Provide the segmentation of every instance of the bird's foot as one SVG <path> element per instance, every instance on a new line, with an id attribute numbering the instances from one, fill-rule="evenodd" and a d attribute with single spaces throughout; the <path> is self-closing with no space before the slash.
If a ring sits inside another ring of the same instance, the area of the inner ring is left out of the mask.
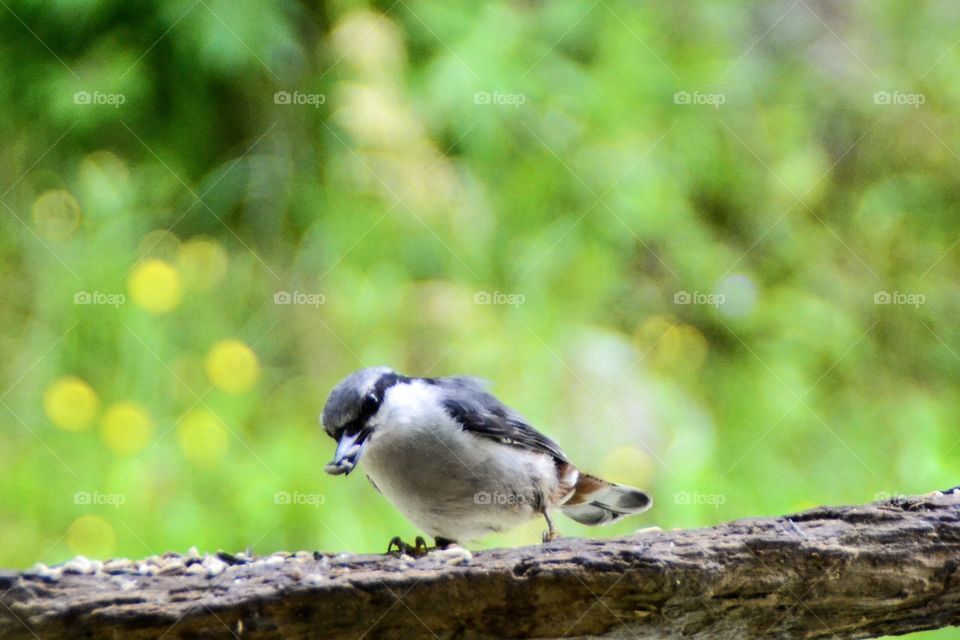
<path id="1" fill-rule="evenodd" d="M 543 531 L 542 538 L 542 542 L 545 543 L 555 541 L 561 539 L 563 536 L 558 531 L 554 530 Z"/>
<path id="2" fill-rule="evenodd" d="M 393 552 L 394 547 L 396 547 L 396 551 L 400 554 L 408 555 L 414 557 L 420 557 L 427 554 L 428 548 L 424 538 L 418 535 L 415 539 L 415 544 L 412 546 L 402 540 L 399 536 L 395 536 L 389 541 L 386 553 L 389 554 Z"/>

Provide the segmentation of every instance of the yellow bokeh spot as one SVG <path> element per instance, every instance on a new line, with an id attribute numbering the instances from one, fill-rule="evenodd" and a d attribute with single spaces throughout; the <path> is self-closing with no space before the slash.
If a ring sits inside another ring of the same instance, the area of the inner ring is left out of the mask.
<path id="1" fill-rule="evenodd" d="M 209 289 L 219 284 L 225 276 L 228 262 L 227 253 L 219 243 L 208 239 L 198 238 L 189 241 L 181 245 L 178 254 L 177 264 L 184 278 L 184 282 L 187 286 L 202 290 Z"/>
<path id="2" fill-rule="evenodd" d="M 138 404 L 131 402 L 120 402 L 109 407 L 106 412 L 101 425 L 101 436 L 107 448 L 120 455 L 129 455 L 142 451 L 149 443 L 153 433 L 153 423 L 149 414 L 145 408 Z"/>
<path id="3" fill-rule="evenodd" d="M 224 458 L 229 445 L 228 432 L 220 419 L 206 408 L 189 411 L 180 421 L 176 433 L 179 446 L 187 459 L 199 466 L 207 467 L 216 465 Z"/>
<path id="4" fill-rule="evenodd" d="M 97 394 L 85 381 L 73 376 L 66 376 L 55 381 L 46 389 L 43 399 L 44 410 L 51 421 L 59 427 L 68 431 L 82 431 L 87 429 L 94 420 L 98 412 L 100 403 Z"/>
<path id="5" fill-rule="evenodd" d="M 260 365 L 257 357 L 250 347 L 241 341 L 233 339 L 225 339 L 214 344 L 207 356 L 205 366 L 208 377 L 213 384 L 230 393 L 243 393 L 252 388 L 258 380 L 260 375 Z"/>
<path id="6" fill-rule="evenodd" d="M 638 447 L 630 445 L 623 445 L 613 449 L 602 459 L 600 468 L 602 477 L 613 482 L 626 484 L 643 488 L 649 485 L 653 467 L 650 456 Z"/>
<path id="7" fill-rule="evenodd" d="M 639 348 L 649 361 L 657 366 L 692 371 L 699 369 L 706 357 L 708 350 L 708 343 L 702 333 L 695 327 L 681 323 L 663 316 L 652 316 L 639 327 L 636 333 L 636 340 Z"/>
<path id="8" fill-rule="evenodd" d="M 38 197 L 32 207 L 32 218 L 39 235 L 45 238 L 53 240 L 62 240 L 68 237 L 79 227 L 82 216 L 80 205 L 74 197 L 68 191 L 61 189 L 52 189 L 45 192 Z"/>
<path id="9" fill-rule="evenodd" d="M 128 279 L 128 288 L 132 299 L 138 305 L 151 313 L 158 314 L 166 313 L 176 308 L 181 300 L 181 290 L 180 277 L 175 267 L 167 262 L 154 258 L 147 258 L 135 265 Z"/>
<path id="10" fill-rule="evenodd" d="M 67 530 L 66 539 L 69 548 L 75 553 L 93 558 L 106 558 L 110 556 L 115 544 L 115 533 L 111 524 L 102 518 L 94 515 L 84 515 L 75 520 Z"/>

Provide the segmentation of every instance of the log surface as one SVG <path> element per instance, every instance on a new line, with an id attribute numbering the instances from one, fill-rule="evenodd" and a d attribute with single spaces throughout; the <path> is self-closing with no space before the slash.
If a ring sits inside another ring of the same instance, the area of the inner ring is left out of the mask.
<path id="1" fill-rule="evenodd" d="M 0 571 L 0 638 L 158 638 L 515 638 L 602 637 L 722 639 L 747 638 L 865 638 L 960 625 L 960 495 L 936 493 L 857 506 L 817 508 L 791 516 L 745 519 L 703 529 L 641 532 L 629 537 L 605 540 L 567 539 L 536 546 L 476 552 L 469 559 L 452 550 L 413 560 L 406 556 L 300 554 L 286 558 L 233 559 L 171 557 L 155 560 L 153 569 L 143 569 L 145 560 L 128 568 L 70 565 L 50 570 Z M 137 575 L 135 571 L 153 572 L 169 564 L 160 575 Z"/>

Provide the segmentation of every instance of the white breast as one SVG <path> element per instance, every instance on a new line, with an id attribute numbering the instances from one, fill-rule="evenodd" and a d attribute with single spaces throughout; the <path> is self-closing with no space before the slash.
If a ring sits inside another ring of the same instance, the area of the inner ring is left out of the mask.
<path id="1" fill-rule="evenodd" d="M 537 515 L 557 485 L 556 468 L 552 457 L 478 436 L 464 430 L 440 407 L 438 387 L 416 380 L 408 384 L 399 384 L 390 388 L 373 423 L 374 430 L 367 443 L 360 464 L 379 490 L 415 525 L 431 536 L 463 541 L 515 526 Z"/>

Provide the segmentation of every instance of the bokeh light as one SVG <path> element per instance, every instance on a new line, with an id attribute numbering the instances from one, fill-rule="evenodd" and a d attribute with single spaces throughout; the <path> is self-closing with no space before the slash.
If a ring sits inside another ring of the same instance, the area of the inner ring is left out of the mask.
<path id="1" fill-rule="evenodd" d="M 66 190 L 60 189 L 52 189 L 41 194 L 35 201 L 32 208 L 32 218 L 37 232 L 41 237 L 51 240 L 64 240 L 73 234 L 81 224 L 82 214 L 80 205 L 74 196 Z"/>
<path id="2" fill-rule="evenodd" d="M 223 247 L 216 241 L 203 238 L 195 238 L 181 244 L 178 254 L 177 265 L 183 277 L 183 281 L 186 287 L 201 290 L 208 290 L 220 284 L 226 275 L 228 264 L 228 256 Z"/>
<path id="3" fill-rule="evenodd" d="M 153 432 L 153 422 L 146 408 L 134 402 L 119 402 L 107 408 L 103 417 L 101 427 L 101 438 L 108 449 L 120 455 L 129 455 L 142 451 L 150 442 Z"/>
<path id="4" fill-rule="evenodd" d="M 233 339 L 225 339 L 214 344 L 206 357 L 205 366 L 208 377 L 211 383 L 230 393 L 237 394 L 246 392 L 253 388 L 260 376 L 260 365 L 258 357 L 248 345 L 241 341 Z"/>
<path id="5" fill-rule="evenodd" d="M 650 486 L 654 472 L 654 462 L 648 454 L 638 447 L 631 445 L 621 445 L 610 450 L 603 458 L 598 468 L 599 474 L 613 482 L 642 488 Z"/>
<path id="6" fill-rule="evenodd" d="M 96 393 L 90 385 L 82 379 L 72 376 L 67 376 L 58 379 L 48 386 L 43 397 L 43 404 L 46 415 L 57 426 L 68 431 L 84 431 L 92 424 L 99 410 L 100 402 Z"/>
<path id="7" fill-rule="evenodd" d="M 174 266 L 163 260 L 152 258 L 147 258 L 135 265 L 130 274 L 128 281 L 128 289 L 131 297 L 137 305 L 153 314 L 163 314 L 169 312 L 178 307 L 181 301 L 181 283 L 179 274 Z"/>
<path id="8" fill-rule="evenodd" d="M 226 428 L 219 417 L 205 407 L 191 410 L 182 417 L 177 425 L 176 432 L 177 441 L 182 452 L 189 461 L 199 467 L 213 467 L 220 463 L 226 455 L 229 447 L 229 436 Z"/>
<path id="9" fill-rule="evenodd" d="M 113 526 L 106 520 L 96 515 L 89 514 L 78 517 L 68 528 L 66 534 L 66 542 L 68 546 L 74 553 L 92 558 L 109 558 L 112 554 L 115 544 L 116 535 Z"/>

